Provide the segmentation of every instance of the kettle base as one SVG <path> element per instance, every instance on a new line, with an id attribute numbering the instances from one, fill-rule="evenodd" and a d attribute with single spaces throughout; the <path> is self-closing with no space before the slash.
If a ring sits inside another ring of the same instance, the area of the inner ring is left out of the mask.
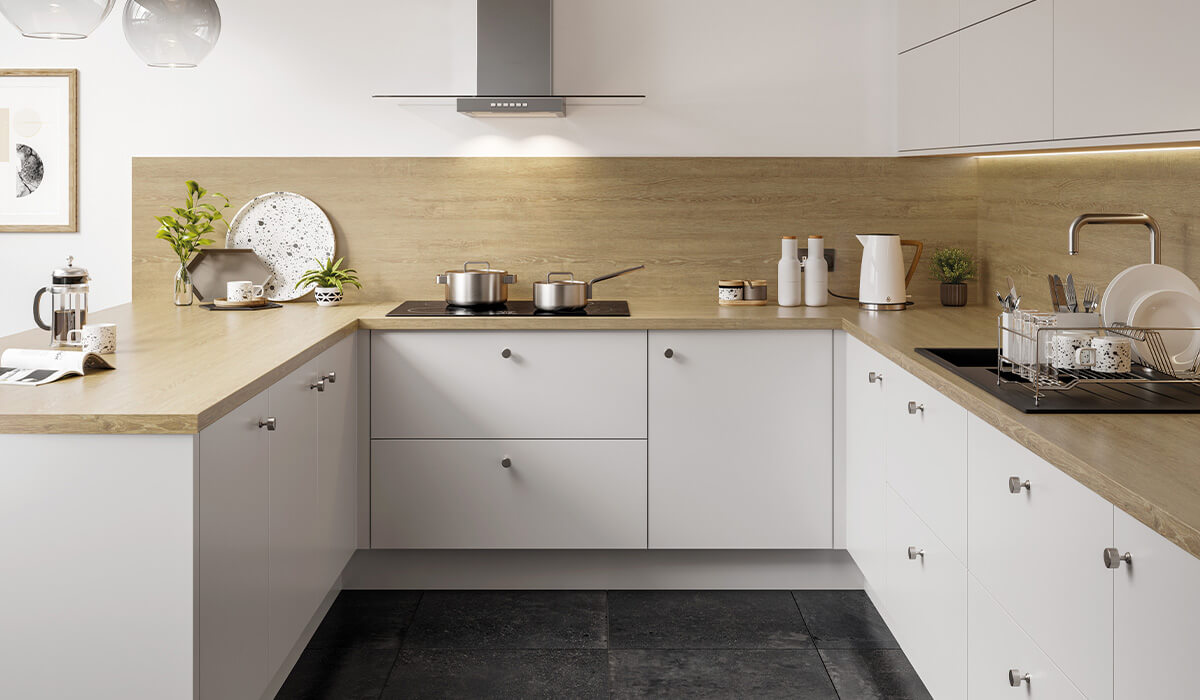
<path id="1" fill-rule="evenodd" d="M 904 310 L 908 307 L 906 302 L 888 303 L 882 303 L 864 302 L 860 301 L 858 305 L 860 309 L 872 311 L 895 311 Z"/>

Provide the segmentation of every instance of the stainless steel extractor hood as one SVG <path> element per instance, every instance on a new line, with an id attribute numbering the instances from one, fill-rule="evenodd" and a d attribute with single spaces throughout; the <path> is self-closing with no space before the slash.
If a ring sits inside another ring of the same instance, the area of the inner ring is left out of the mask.
<path id="1" fill-rule="evenodd" d="M 569 104 L 641 104 L 645 95 L 553 95 L 553 0 L 477 0 L 477 94 L 469 95 L 375 95 L 376 98 L 397 100 L 414 105 L 454 102 L 459 113 L 474 117 L 564 117 Z"/>

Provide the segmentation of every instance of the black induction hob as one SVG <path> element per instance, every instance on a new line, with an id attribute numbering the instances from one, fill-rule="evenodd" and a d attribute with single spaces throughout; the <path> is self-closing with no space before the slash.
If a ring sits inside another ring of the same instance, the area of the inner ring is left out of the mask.
<path id="1" fill-rule="evenodd" d="M 591 301 L 583 310 L 570 312 L 550 312 L 537 310 L 532 300 L 511 300 L 504 305 L 481 308 L 472 308 L 451 306 L 444 301 L 405 301 L 386 315 L 392 317 L 512 316 L 581 317 L 630 317 L 628 301 Z"/>

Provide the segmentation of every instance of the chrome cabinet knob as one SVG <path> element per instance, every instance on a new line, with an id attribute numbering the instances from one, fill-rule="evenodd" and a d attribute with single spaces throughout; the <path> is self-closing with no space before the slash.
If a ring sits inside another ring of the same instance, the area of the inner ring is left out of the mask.
<path id="1" fill-rule="evenodd" d="M 907 555 L 910 560 L 915 560 L 919 558 L 923 559 L 926 553 L 924 549 L 920 549 L 916 547 L 910 546 L 907 551 Z"/>
<path id="2" fill-rule="evenodd" d="M 883 380 L 883 374 L 879 373 L 873 371 L 868 373 L 868 380 L 870 384 L 881 383 Z"/>
<path id="3" fill-rule="evenodd" d="M 324 392 L 326 385 L 326 378 L 322 378 L 309 385 L 310 390 L 315 390 L 319 392 Z"/>
<path id="4" fill-rule="evenodd" d="M 259 420 L 258 425 L 260 429 L 265 427 L 269 431 L 275 431 L 277 427 L 277 421 L 275 417 L 268 417 L 268 418 Z"/>
<path id="5" fill-rule="evenodd" d="M 330 372 L 324 375 L 323 375 L 322 379 L 326 381 L 330 384 L 336 383 L 336 372 Z"/>
<path id="6" fill-rule="evenodd" d="M 502 358 L 508 359 L 512 357 L 513 354 L 510 348 L 504 348 L 501 353 Z"/>
<path id="7" fill-rule="evenodd" d="M 1031 683 L 1031 677 L 1029 673 L 1023 673 L 1018 669 L 1010 669 L 1008 672 L 1008 678 L 1010 686 L 1015 687 L 1021 687 L 1022 683 Z"/>
<path id="8" fill-rule="evenodd" d="M 1008 486 L 1010 493 L 1019 495 L 1022 489 L 1031 490 L 1031 485 L 1029 480 L 1022 481 L 1018 476 L 1009 477 Z"/>
<path id="9" fill-rule="evenodd" d="M 910 401 L 907 406 L 908 414 L 915 414 L 919 412 L 923 413 L 925 409 L 924 404 L 919 404 L 914 401 Z"/>
<path id="10" fill-rule="evenodd" d="M 674 353 L 673 349 L 669 348 L 667 348 L 664 352 L 664 357 L 668 359 L 669 359 L 673 358 L 675 353 Z"/>
<path id="11" fill-rule="evenodd" d="M 1121 563 L 1124 562 L 1129 565 L 1132 565 L 1132 558 L 1129 552 L 1123 554 L 1116 548 L 1105 548 L 1103 554 L 1103 559 L 1106 567 L 1110 569 L 1118 569 Z"/>
<path id="12" fill-rule="evenodd" d="M 508 457 L 504 457 L 500 463 L 503 468 L 507 469 L 512 467 L 512 460 Z"/>

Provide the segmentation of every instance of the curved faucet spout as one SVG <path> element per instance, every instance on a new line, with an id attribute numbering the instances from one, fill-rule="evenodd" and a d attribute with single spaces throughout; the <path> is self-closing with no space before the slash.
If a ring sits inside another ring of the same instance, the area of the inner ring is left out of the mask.
<path id="1" fill-rule="evenodd" d="M 1079 253 L 1077 243 L 1080 229 L 1089 224 L 1138 224 L 1146 226 L 1150 233 L 1150 263 L 1159 264 L 1161 255 L 1159 231 L 1157 223 L 1152 217 L 1144 213 L 1106 214 L 1089 213 L 1080 215 L 1071 223 L 1069 230 L 1068 253 L 1075 256 Z"/>

